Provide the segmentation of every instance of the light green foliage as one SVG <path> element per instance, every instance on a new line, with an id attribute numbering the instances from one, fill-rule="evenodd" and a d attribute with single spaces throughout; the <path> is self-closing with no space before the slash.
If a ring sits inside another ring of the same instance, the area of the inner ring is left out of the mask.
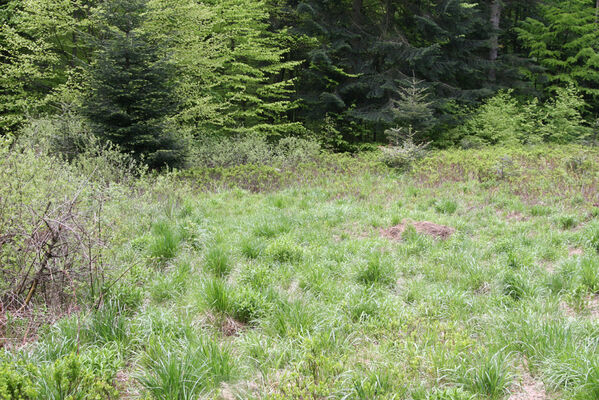
<path id="1" fill-rule="evenodd" d="M 487 144 L 515 145 L 522 144 L 533 144 L 542 142 L 565 143 L 578 142 L 586 138 L 590 132 L 581 115 L 586 103 L 572 85 L 565 88 L 556 88 L 554 96 L 542 104 L 536 99 L 523 103 L 514 98 L 513 91 L 504 91 L 491 98 L 474 112 L 473 116 L 454 132 L 463 147 L 474 147 Z"/>
<path id="2" fill-rule="evenodd" d="M 91 53 L 83 32 L 87 32 L 92 29 L 91 12 L 92 8 L 87 0 L 60 0 L 56 1 L 38 0 L 16 1 L 10 0 L 0 7 L 0 21 L 2 25 L 0 32 L 0 88 L 0 133 L 16 132 L 28 114 L 51 110 L 59 103 L 76 103 L 76 92 L 81 87 L 82 73 L 80 67 L 90 59 Z"/>
<path id="3" fill-rule="evenodd" d="M 85 365 L 76 354 L 71 354 L 58 360 L 52 365 L 42 370 L 39 384 L 40 398 L 51 400 L 72 400 L 102 398 L 108 398 L 118 395 L 117 390 L 113 387 L 112 380 L 115 376 L 97 376 L 94 374 L 99 372 L 97 368 L 92 370 L 93 365 Z"/>
<path id="4" fill-rule="evenodd" d="M 7 400 L 32 400 L 37 398 L 37 392 L 30 378 L 27 376 L 16 370 L 9 363 L 0 363 L 0 398 Z"/>
<path id="5" fill-rule="evenodd" d="M 180 235 L 176 230 L 171 221 L 166 220 L 164 221 L 160 221 L 153 225 L 152 230 L 152 239 L 149 250 L 150 252 L 150 256 L 164 261 L 172 258 L 176 255 L 178 247 L 181 241 Z"/>
<path id="6" fill-rule="evenodd" d="M 150 11 L 146 29 L 174 53 L 174 59 L 179 68 L 179 93 L 185 105 L 176 118 L 196 136 L 201 138 L 208 133 L 279 135 L 296 134 L 304 131 L 301 124 L 289 121 L 285 113 L 297 107 L 291 99 L 293 90 L 290 72 L 300 63 L 284 60 L 287 52 L 286 41 L 290 39 L 285 31 L 272 31 L 268 29 L 268 9 L 263 1 L 242 0 L 212 1 L 200 3 L 190 0 L 177 0 L 171 4 L 155 0 L 150 2 Z"/>
<path id="7" fill-rule="evenodd" d="M 413 137 L 415 132 L 410 132 L 405 140 L 399 145 L 385 146 L 380 148 L 382 153 L 381 157 L 381 161 L 388 166 L 402 170 L 410 170 L 414 163 L 422 159 L 426 156 L 427 152 L 428 143 L 421 143 L 419 144 L 415 143 Z"/>
<path id="8" fill-rule="evenodd" d="M 464 386 L 470 391 L 481 395 L 491 399 L 502 399 L 508 391 L 512 380 L 512 375 L 506 357 L 499 352 L 489 356 L 483 357 L 476 367 L 469 370 L 465 379 Z"/>

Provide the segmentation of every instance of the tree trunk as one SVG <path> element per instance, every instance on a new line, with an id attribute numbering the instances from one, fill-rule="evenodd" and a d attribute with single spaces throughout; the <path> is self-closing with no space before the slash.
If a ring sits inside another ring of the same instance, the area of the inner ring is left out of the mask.
<path id="1" fill-rule="evenodd" d="M 492 30 L 490 40 L 490 45 L 489 60 L 494 64 L 498 58 L 499 42 L 499 29 L 501 14 L 501 7 L 500 0 L 492 0 L 490 14 L 490 24 Z M 492 65 L 489 74 L 489 82 L 496 82 L 496 70 L 495 65 Z"/>
<path id="2" fill-rule="evenodd" d="M 359 24 L 360 22 L 361 24 L 362 16 L 362 12 L 363 0 L 353 0 L 352 13 L 354 22 Z"/>
<path id="3" fill-rule="evenodd" d="M 395 5 L 394 5 L 392 0 L 386 0 L 385 3 L 384 27 L 384 33 L 387 34 L 391 26 L 392 21 L 395 13 Z"/>

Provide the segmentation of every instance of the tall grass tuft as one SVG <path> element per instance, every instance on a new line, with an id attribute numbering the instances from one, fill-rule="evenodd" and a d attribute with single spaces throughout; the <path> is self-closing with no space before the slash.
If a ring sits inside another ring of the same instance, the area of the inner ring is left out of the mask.
<path id="1" fill-rule="evenodd" d="M 464 387 L 471 392 L 477 393 L 490 399 L 502 399 L 507 392 L 513 380 L 513 376 L 509 367 L 507 357 L 500 352 L 498 352 L 485 358 L 476 366 L 468 370 L 464 378 L 463 383 Z"/>
<path id="2" fill-rule="evenodd" d="M 205 259 L 205 263 L 207 270 L 219 277 L 224 277 L 229 274 L 232 268 L 232 262 L 229 254 L 225 248 L 221 245 L 215 245 L 209 249 L 206 255 Z"/>
<path id="3" fill-rule="evenodd" d="M 357 275 L 358 282 L 368 285 L 377 284 L 391 284 L 395 279 L 395 271 L 389 260 L 379 254 L 374 253 L 370 256 L 365 265 L 360 268 Z"/>
<path id="4" fill-rule="evenodd" d="M 154 224 L 152 228 L 152 239 L 149 250 L 151 257 L 161 260 L 168 260 L 174 258 L 177 252 L 180 242 L 180 238 L 178 234 L 175 230 L 172 224 L 166 221 L 161 221 Z"/>

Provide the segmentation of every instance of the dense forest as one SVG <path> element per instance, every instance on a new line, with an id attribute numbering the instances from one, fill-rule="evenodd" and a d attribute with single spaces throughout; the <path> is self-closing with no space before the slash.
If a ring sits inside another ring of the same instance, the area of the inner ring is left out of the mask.
<path id="1" fill-rule="evenodd" d="M 206 148 L 215 140 L 254 137 L 273 143 L 288 137 L 311 139 L 334 151 L 354 151 L 411 137 L 417 143 L 431 142 L 434 147 L 468 147 L 502 143 L 520 143 L 594 141 L 599 104 L 599 4 L 591 0 L 493 0 L 476 2 L 460 0 L 426 1 L 402 0 L 301 1 L 285 0 L 109 0 L 3 0 L 0 4 L 0 133 L 17 134 L 30 119 L 48 118 L 61 124 L 82 123 L 95 135 L 143 158 L 150 166 L 183 165 L 197 149 Z M 62 137 L 72 152 L 81 140 Z"/>

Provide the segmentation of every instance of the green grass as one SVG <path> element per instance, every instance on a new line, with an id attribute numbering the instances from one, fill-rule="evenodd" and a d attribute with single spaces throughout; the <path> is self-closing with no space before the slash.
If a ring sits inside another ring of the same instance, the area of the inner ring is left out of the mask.
<path id="1" fill-rule="evenodd" d="M 52 370 L 63 368 L 71 354 L 77 354 L 83 373 L 115 386 L 115 369 L 128 379 L 119 381 L 118 390 L 140 399 L 248 398 L 277 400 L 305 398 L 451 400 L 508 398 L 518 387 L 523 369 L 555 399 L 596 399 L 599 385 L 599 344 L 594 316 L 599 288 L 599 214 L 593 204 L 599 201 L 589 188 L 596 184 L 594 174 L 568 175 L 563 159 L 579 150 L 569 147 L 439 152 L 417 165 L 410 174 L 364 167 L 364 162 L 342 164 L 326 180 L 302 175 L 302 182 L 259 193 L 227 188 L 207 193 L 165 176 L 142 200 L 107 209 L 118 228 L 104 262 L 120 270 L 105 277 L 102 302 L 38 330 L 38 339 L 19 350 L 0 352 L 0 380 L 2 363 L 8 363 L 5 374 L 13 380 L 20 360 L 42 366 L 28 376 L 38 392 L 43 389 L 35 382 L 52 382 Z M 405 221 L 428 221 L 456 229 L 451 237 L 442 241 L 408 226 L 399 240 L 384 238 L 381 231 Z M 521 173 L 497 178 L 495 165 L 507 154 Z"/>

